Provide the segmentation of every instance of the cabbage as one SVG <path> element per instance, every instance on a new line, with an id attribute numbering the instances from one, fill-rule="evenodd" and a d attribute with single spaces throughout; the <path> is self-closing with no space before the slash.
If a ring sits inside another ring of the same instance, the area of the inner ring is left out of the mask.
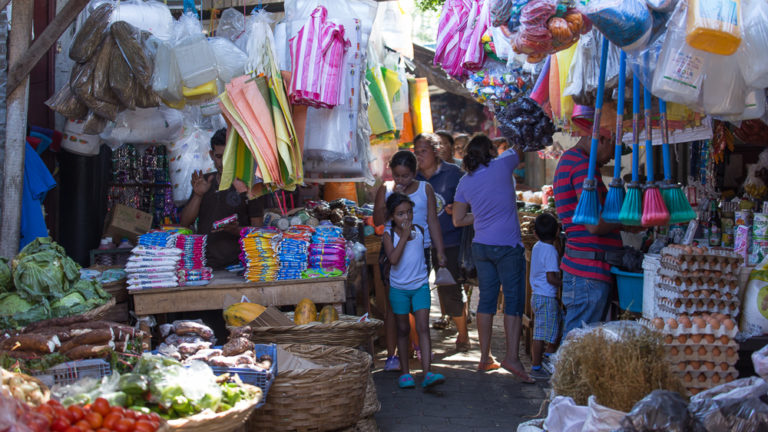
<path id="1" fill-rule="evenodd" d="M 0 257 L 0 293 L 7 292 L 11 291 L 13 287 L 12 284 L 12 276 L 10 267 L 7 259 Z"/>
<path id="2" fill-rule="evenodd" d="M 7 316 L 11 316 L 16 314 L 25 312 L 32 308 L 32 304 L 23 299 L 16 293 L 5 293 L 0 295 L 0 315 Z"/>

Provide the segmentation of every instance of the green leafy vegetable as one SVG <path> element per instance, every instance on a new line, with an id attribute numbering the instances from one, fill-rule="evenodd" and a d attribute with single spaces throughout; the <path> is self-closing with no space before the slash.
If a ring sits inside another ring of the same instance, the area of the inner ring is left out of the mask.
<path id="1" fill-rule="evenodd" d="M 5 316 L 11 316 L 16 314 L 25 312 L 31 309 L 34 306 L 19 295 L 19 294 L 12 292 L 0 294 L 0 315 Z"/>
<path id="2" fill-rule="evenodd" d="M 12 275 L 10 267 L 6 258 L 0 257 L 0 293 L 9 292 L 13 290 L 12 281 Z"/>

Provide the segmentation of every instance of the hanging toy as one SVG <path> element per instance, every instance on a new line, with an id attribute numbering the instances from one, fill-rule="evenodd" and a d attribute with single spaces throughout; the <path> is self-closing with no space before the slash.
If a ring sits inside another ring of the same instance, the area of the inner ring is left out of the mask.
<path id="1" fill-rule="evenodd" d="M 602 43 L 599 78 L 592 133 L 592 137 L 589 156 L 589 165 L 587 178 L 583 181 L 582 193 L 573 216 L 573 223 L 580 225 L 598 225 L 600 217 L 600 205 L 597 195 L 597 183 L 595 179 L 597 161 L 596 159 L 598 150 L 601 110 L 602 112 L 608 49 L 608 39 L 603 36 Z"/>
<path id="2" fill-rule="evenodd" d="M 651 92 L 646 88 L 644 91 L 644 114 L 646 141 L 646 173 L 647 177 L 643 203 L 643 212 L 641 222 L 642 226 L 646 227 L 666 225 L 669 221 L 670 215 L 662 197 L 658 187 L 654 182 L 653 150 L 652 145 L 651 112 L 652 108 L 651 99 Z"/>
<path id="3" fill-rule="evenodd" d="M 672 182 L 671 171 L 671 161 L 669 145 L 668 128 L 666 102 L 660 99 L 659 102 L 661 130 L 663 142 L 664 182 L 661 187 L 661 195 L 670 214 L 669 224 L 685 223 L 695 218 L 696 215 L 682 190 L 681 185 Z"/>
<path id="4" fill-rule="evenodd" d="M 620 57 L 617 109 L 616 124 L 614 168 L 614 175 L 609 187 L 605 202 L 602 218 L 607 222 L 612 223 L 619 223 L 621 211 L 625 197 L 624 185 L 621 176 L 621 160 L 623 147 L 622 142 L 622 132 L 625 92 L 626 56 L 625 52 L 621 50 Z"/>

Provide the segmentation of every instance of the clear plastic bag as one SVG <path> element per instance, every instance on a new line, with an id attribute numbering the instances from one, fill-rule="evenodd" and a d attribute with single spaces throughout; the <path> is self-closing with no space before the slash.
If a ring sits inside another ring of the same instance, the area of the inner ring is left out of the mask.
<path id="1" fill-rule="evenodd" d="M 761 0 L 742 0 L 742 9 L 743 25 L 741 26 L 742 40 L 736 55 L 741 71 L 747 85 L 756 88 L 768 88 L 768 59 L 765 55 L 765 51 L 768 46 L 768 2 Z"/>
<path id="2" fill-rule="evenodd" d="M 702 85 L 702 107 L 707 114 L 716 115 L 734 115 L 742 113 L 745 109 L 745 101 L 748 89 L 740 72 L 738 63 L 731 57 L 710 54 L 707 64 L 706 75 Z"/>
<path id="3" fill-rule="evenodd" d="M 191 177 L 193 172 L 200 171 L 206 173 L 214 171 L 214 166 L 209 154 L 211 137 L 214 132 L 198 128 L 195 124 L 187 125 L 184 136 L 179 140 L 167 146 L 169 153 L 169 165 L 171 180 L 173 187 L 173 197 L 175 205 L 180 206 L 186 203 L 192 193 Z"/>
<path id="4" fill-rule="evenodd" d="M 161 42 L 158 47 L 152 81 L 152 88 L 165 102 L 175 104 L 183 100 L 181 76 L 174 51 L 168 42 Z"/>
<path id="5" fill-rule="evenodd" d="M 135 110 L 127 110 L 120 113 L 114 122 L 109 125 L 100 135 L 102 139 L 114 149 L 125 143 L 158 143 L 173 142 L 180 138 L 183 124 L 183 117 L 181 111 L 165 108 L 149 108 L 143 109 L 139 108 Z"/>
<path id="6" fill-rule="evenodd" d="M 691 398 L 689 409 L 707 432 L 724 431 L 755 431 L 768 430 L 768 405 L 762 400 L 768 392 L 768 384 L 760 377 L 749 377 L 736 380 L 699 393 Z"/>
<path id="7" fill-rule="evenodd" d="M 665 101 L 679 103 L 694 108 L 699 106 L 701 94 L 701 89 L 705 74 L 709 53 L 692 48 L 685 40 L 686 12 L 687 7 L 684 2 L 680 2 L 669 22 L 667 33 L 654 74 L 652 85 L 652 93 Z"/>
<path id="8" fill-rule="evenodd" d="M 245 35 L 246 27 L 246 21 L 243 13 L 234 8 L 227 8 L 222 13 L 219 19 L 217 28 L 215 33 L 217 37 L 222 37 L 228 39 L 234 43 Z"/>
<path id="9" fill-rule="evenodd" d="M 586 14 L 595 26 L 614 44 L 627 51 L 644 48 L 651 36 L 652 28 L 652 20 L 651 15 L 643 0 L 591 0 L 587 6 Z"/>
<path id="10" fill-rule="evenodd" d="M 764 89 L 760 88 L 761 89 L 752 89 L 748 90 L 745 100 L 745 107 L 742 113 L 733 115 L 723 116 L 719 117 L 723 120 L 735 123 L 742 120 L 759 119 L 766 113 L 766 98 Z"/>
<path id="11" fill-rule="evenodd" d="M 219 37 L 208 38 L 208 42 L 215 56 L 219 80 L 224 84 L 228 83 L 232 78 L 243 75 L 248 57 L 245 53 L 233 43 L 227 39 Z"/>
<path id="12" fill-rule="evenodd" d="M 264 74 L 269 75 L 270 68 L 269 64 L 270 60 L 270 50 L 275 56 L 275 37 L 271 27 L 273 20 L 273 15 L 265 11 L 257 11 L 253 16 L 252 21 L 250 21 L 245 45 L 246 47 L 247 59 L 245 67 L 246 73 Z"/>
<path id="13" fill-rule="evenodd" d="M 588 33 L 582 36 L 578 43 L 570 69 L 565 89 L 563 91 L 563 96 L 572 96 L 576 104 L 587 106 L 594 106 L 599 82 L 599 68 L 600 48 L 602 41 L 602 35 L 594 29 Z M 609 47 L 606 67 L 605 96 L 610 97 L 611 89 L 617 87 L 618 79 L 620 50 L 612 43 Z"/>
<path id="14" fill-rule="evenodd" d="M 183 85 L 189 88 L 194 88 L 215 80 L 217 76 L 215 55 L 203 34 L 202 25 L 196 16 L 190 13 L 186 13 L 179 18 L 174 30 L 174 36 L 175 44 L 173 48 L 182 79 Z"/>
<path id="15" fill-rule="evenodd" d="M 549 407 L 547 416 L 544 423 L 545 430 L 549 431 L 572 432 L 581 432 L 585 422 L 589 413 L 589 408 L 586 406 L 578 405 L 571 397 L 559 396 L 555 396 Z"/>
<path id="16" fill-rule="evenodd" d="M 169 8 L 165 3 L 155 0 L 121 0 L 116 3 L 111 18 L 111 22 L 122 21 L 127 22 L 140 30 L 144 30 L 149 32 L 159 39 L 164 40 L 168 40 L 172 37 L 174 24 L 174 20 Z"/>
<path id="17" fill-rule="evenodd" d="M 682 396 L 675 392 L 663 390 L 655 390 L 635 404 L 631 411 L 621 421 L 621 432 L 651 432 L 655 431 L 682 432 L 697 431 L 694 428 L 697 423 L 688 410 L 688 404 Z"/>
<path id="18" fill-rule="evenodd" d="M 754 369 L 756 374 L 763 378 L 768 377 L 768 344 L 759 350 L 752 353 L 751 357 L 753 364 Z"/>

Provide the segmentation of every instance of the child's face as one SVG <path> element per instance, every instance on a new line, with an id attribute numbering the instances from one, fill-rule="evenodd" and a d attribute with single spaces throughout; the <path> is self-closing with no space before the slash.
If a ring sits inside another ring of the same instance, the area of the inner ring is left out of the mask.
<path id="1" fill-rule="evenodd" d="M 405 222 L 412 222 L 413 218 L 413 209 L 411 204 L 407 202 L 403 202 L 396 207 L 393 214 L 393 219 L 397 227 L 403 227 Z"/>
<path id="2" fill-rule="evenodd" d="M 415 173 L 408 168 L 404 166 L 400 165 L 393 168 L 392 169 L 393 180 L 395 181 L 395 184 L 404 188 L 410 185 L 413 181 L 415 177 Z"/>

